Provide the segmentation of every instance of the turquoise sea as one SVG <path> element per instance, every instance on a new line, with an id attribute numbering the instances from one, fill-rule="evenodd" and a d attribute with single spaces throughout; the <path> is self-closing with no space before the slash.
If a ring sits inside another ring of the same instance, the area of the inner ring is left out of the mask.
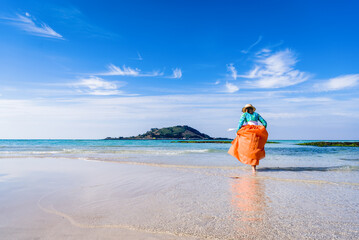
<path id="1" fill-rule="evenodd" d="M 84 160 L 123 161 L 130 162 L 187 165 L 217 166 L 228 167 L 233 167 L 244 166 L 234 158 L 227 154 L 230 144 L 204 143 L 180 143 L 169 140 L 0 140 L 0 158 L 66 158 Z M 277 144 L 266 144 L 266 158 L 262 160 L 259 166 L 264 171 L 287 171 L 298 172 L 302 171 L 307 172 L 344 172 L 359 171 L 359 148 L 353 147 L 330 147 L 300 146 L 295 144 L 310 141 L 300 140 L 279 140 Z"/>
<path id="2" fill-rule="evenodd" d="M 0 206 L 0 239 L 44 238 L 63 239 L 51 230 L 56 226 L 74 238 L 68 226 L 74 227 L 80 236 L 94 239 L 103 237 L 104 229 L 114 229 L 154 235 L 153 239 L 359 239 L 359 147 L 328 147 L 300 146 L 295 144 L 309 141 L 280 140 L 278 144 L 265 144 L 266 156 L 260 163 L 256 175 L 252 174 L 250 168 L 228 154 L 229 144 L 201 143 L 180 143 L 167 140 L 0 140 Z M 91 235 L 86 229 L 98 229 L 95 235 Z M 29 229 L 48 229 L 35 232 Z M 151 238 L 147 235 L 141 239 Z"/>
<path id="3" fill-rule="evenodd" d="M 203 143 L 179 143 L 169 140 L 0 140 L 0 158 L 62 158 L 95 161 L 114 161 L 126 163 L 159 164 L 163 164 L 187 166 L 205 166 L 218 167 L 218 169 L 236 167 L 244 168 L 245 166 L 227 153 L 231 144 Z M 330 147 L 300 146 L 295 144 L 310 141 L 298 140 L 280 140 L 278 144 L 266 144 L 266 158 L 261 161 L 258 168 L 260 172 L 278 175 L 284 174 L 288 177 L 299 176 L 303 178 L 310 176 L 310 178 L 324 180 L 332 180 L 348 182 L 359 183 L 359 148 L 355 147 Z"/>

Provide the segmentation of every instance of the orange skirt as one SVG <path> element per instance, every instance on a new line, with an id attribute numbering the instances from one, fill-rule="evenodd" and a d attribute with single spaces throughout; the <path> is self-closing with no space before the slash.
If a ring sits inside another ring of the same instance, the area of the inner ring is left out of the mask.
<path id="1" fill-rule="evenodd" d="M 238 130 L 236 138 L 232 141 L 232 145 L 227 153 L 237 158 L 241 162 L 245 164 L 252 165 L 259 165 L 259 160 L 265 158 L 265 152 L 264 147 L 266 142 L 268 138 L 268 133 L 264 126 L 256 125 L 245 125 L 239 130 Z"/>

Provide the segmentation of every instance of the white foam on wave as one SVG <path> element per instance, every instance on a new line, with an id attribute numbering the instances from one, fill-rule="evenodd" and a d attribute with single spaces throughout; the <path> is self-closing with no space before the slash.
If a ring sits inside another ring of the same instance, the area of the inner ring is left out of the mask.
<path id="1" fill-rule="evenodd" d="M 2 151 L 0 154 L 15 155 L 43 155 L 66 154 L 132 154 L 155 155 L 169 155 L 192 154 L 197 154 L 214 152 L 218 152 L 221 150 L 211 149 L 183 149 L 179 150 L 175 149 L 155 149 L 151 150 L 135 149 L 134 150 L 130 149 L 112 150 L 100 149 L 96 150 L 82 149 L 77 149 L 65 149 L 54 151 Z"/>
<path id="2" fill-rule="evenodd" d="M 0 153 L 3 154 L 15 155 L 24 154 L 22 155 L 29 154 L 55 154 L 63 152 L 61 151 L 1 151 Z"/>

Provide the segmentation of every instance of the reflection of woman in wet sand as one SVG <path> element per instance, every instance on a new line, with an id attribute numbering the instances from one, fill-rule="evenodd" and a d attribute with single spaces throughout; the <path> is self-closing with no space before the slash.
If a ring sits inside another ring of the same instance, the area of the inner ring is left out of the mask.
<path id="1" fill-rule="evenodd" d="M 267 239 L 266 230 L 270 228 L 270 223 L 267 218 L 267 198 L 265 194 L 264 184 L 261 180 L 255 177 L 249 176 L 245 176 L 241 177 L 236 177 L 230 180 L 231 200 L 231 207 L 235 210 L 234 217 L 235 221 L 233 223 L 235 228 L 234 230 L 238 235 L 240 239 Z"/>
<path id="2" fill-rule="evenodd" d="M 243 221 L 256 221 L 261 219 L 260 216 L 264 209 L 266 205 L 265 198 L 264 187 L 258 178 L 249 176 L 245 176 L 243 177 L 238 177 L 234 178 L 231 182 L 231 187 L 232 199 L 231 204 L 237 211 L 240 215 Z"/>
<path id="3" fill-rule="evenodd" d="M 266 131 L 267 123 L 259 114 L 255 112 L 256 108 L 250 104 L 247 104 L 242 110 L 243 113 L 240 119 L 239 124 L 237 130 L 237 137 L 233 140 L 232 145 L 228 152 L 228 153 L 237 158 L 241 162 L 252 166 L 252 171 L 255 172 L 260 159 L 264 158 L 265 156 L 264 146 L 267 140 L 268 136 L 268 132 Z M 258 121 L 262 123 L 263 126 L 258 125 Z"/>

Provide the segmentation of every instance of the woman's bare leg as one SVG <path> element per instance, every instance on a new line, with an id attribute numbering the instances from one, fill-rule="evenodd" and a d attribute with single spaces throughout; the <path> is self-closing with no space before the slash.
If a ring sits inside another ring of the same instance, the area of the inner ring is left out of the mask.
<path id="1" fill-rule="evenodd" d="M 252 172 L 256 172 L 256 165 L 252 165 Z"/>

